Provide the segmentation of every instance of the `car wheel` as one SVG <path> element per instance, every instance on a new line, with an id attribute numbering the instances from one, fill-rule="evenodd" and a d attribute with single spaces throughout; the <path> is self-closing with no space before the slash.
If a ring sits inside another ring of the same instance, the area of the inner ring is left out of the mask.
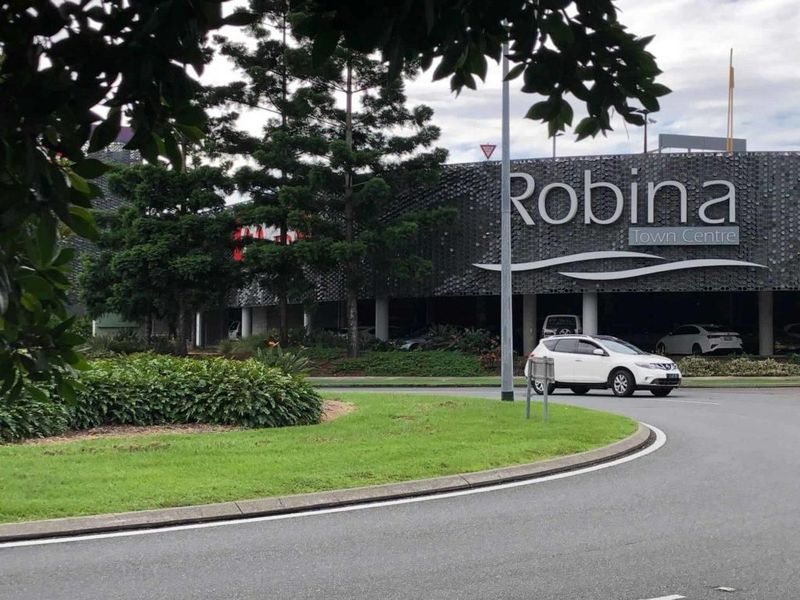
<path id="1" fill-rule="evenodd" d="M 537 395 L 544 395 L 544 383 L 540 381 L 533 381 L 533 389 Z M 552 383 L 548 385 L 548 395 L 553 393 L 556 386 Z"/>
<path id="2" fill-rule="evenodd" d="M 635 390 L 635 381 L 630 371 L 623 369 L 619 369 L 612 372 L 610 379 L 610 386 L 615 396 L 622 397 L 631 396 Z"/>
<path id="3" fill-rule="evenodd" d="M 558 330 L 558 334 L 561 335 L 566 335 L 571 334 L 574 332 L 570 329 L 566 328 L 561 328 L 563 329 Z"/>
<path id="4" fill-rule="evenodd" d="M 586 394 L 589 390 L 590 388 L 587 386 L 571 386 L 570 389 L 574 394 L 578 395 L 582 395 Z"/>
<path id="5" fill-rule="evenodd" d="M 664 397 L 670 394 L 672 390 L 672 388 L 668 388 L 664 387 L 666 388 L 660 388 L 652 389 L 650 390 L 653 395 L 657 397 Z"/>
<path id="6" fill-rule="evenodd" d="M 657 347 L 656 348 L 656 353 L 660 355 L 666 355 L 666 348 L 664 343 L 658 343 Z"/>
<path id="7" fill-rule="evenodd" d="M 694 344 L 692 347 L 692 354 L 696 356 L 702 355 L 703 354 L 702 347 L 698 344 Z"/>

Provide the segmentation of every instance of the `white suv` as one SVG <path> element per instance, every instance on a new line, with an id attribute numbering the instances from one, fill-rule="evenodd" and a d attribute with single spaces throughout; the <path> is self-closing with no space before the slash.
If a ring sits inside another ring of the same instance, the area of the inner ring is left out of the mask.
<path id="1" fill-rule="evenodd" d="M 576 394 L 584 394 L 590 390 L 610 388 L 616 396 L 629 396 L 639 389 L 646 389 L 656 396 L 666 396 L 681 383 L 681 374 L 676 364 L 667 358 L 645 352 L 625 341 L 609 336 L 563 335 L 543 339 L 531 353 L 531 357 L 550 357 L 554 359 L 555 383 L 550 384 L 549 391 L 561 387 L 569 388 Z M 535 393 L 543 394 L 545 388 L 541 382 L 534 382 Z M 529 363 L 524 371 L 527 377 Z"/>

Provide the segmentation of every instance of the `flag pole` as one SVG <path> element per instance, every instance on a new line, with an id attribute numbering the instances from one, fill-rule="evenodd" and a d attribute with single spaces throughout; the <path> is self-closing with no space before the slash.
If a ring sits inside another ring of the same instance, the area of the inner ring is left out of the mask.
<path id="1" fill-rule="evenodd" d="M 727 123 L 726 146 L 726 152 L 733 152 L 733 110 L 734 88 L 734 70 L 732 61 L 733 51 L 731 47 L 730 51 L 728 89 L 728 108 Z"/>

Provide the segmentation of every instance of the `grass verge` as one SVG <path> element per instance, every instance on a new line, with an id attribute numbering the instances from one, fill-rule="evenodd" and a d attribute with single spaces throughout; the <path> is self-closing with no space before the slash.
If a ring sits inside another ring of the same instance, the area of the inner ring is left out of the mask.
<path id="1" fill-rule="evenodd" d="M 314 385 L 321 388 L 340 387 L 499 387 L 501 378 L 494 376 L 484 377 L 311 377 L 307 379 Z M 771 387 L 800 387 L 800 376 L 742 377 L 733 376 L 729 377 L 694 377 L 684 378 L 682 387 L 689 388 L 712 387 L 735 387 L 748 388 Z M 522 387 L 526 385 L 524 377 L 514 377 L 515 386 Z"/>
<path id="2" fill-rule="evenodd" d="M 0 445 L 0 522 L 6 522 L 178 506 L 319 491 L 417 479 L 527 463 L 604 446 L 636 432 L 636 422 L 621 416 L 558 404 L 550 406 L 550 422 L 544 425 L 540 418 L 524 419 L 524 404 L 439 396 L 354 393 L 334 396 L 357 406 L 353 413 L 319 425 L 286 428 L 190 434 L 163 434 L 45 444 Z"/>

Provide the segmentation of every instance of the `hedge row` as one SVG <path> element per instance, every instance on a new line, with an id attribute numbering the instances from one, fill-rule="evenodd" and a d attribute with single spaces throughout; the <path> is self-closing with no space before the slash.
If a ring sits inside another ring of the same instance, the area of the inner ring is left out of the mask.
<path id="1" fill-rule="evenodd" d="M 92 361 L 90 369 L 80 375 L 81 388 L 75 402 L 68 405 L 57 399 L 45 403 L 24 397 L 12 404 L 0 403 L 0 440 L 14 440 L 60 434 L 68 430 L 77 430 L 106 425 L 157 425 L 183 423 L 196 423 L 259 427 L 277 427 L 317 423 L 321 417 L 322 400 L 313 388 L 301 378 L 289 376 L 251 360 L 242 362 L 216 358 L 198 360 L 151 354 L 141 354 Z"/>
<path id="2" fill-rule="evenodd" d="M 478 356 L 465 354 L 458 351 L 434 351 L 425 350 L 406 352 L 381 352 L 377 351 L 365 352 L 356 358 L 339 360 L 331 365 L 332 373 L 338 375 L 356 374 L 370 376 L 479 376 L 488 374 L 481 364 Z"/>
<path id="3" fill-rule="evenodd" d="M 792 362 L 781 362 L 771 359 L 758 360 L 744 357 L 722 360 L 711 360 L 699 357 L 687 357 L 679 360 L 678 365 L 683 377 L 746 376 L 760 377 L 775 376 L 791 376 L 800 375 L 800 365 Z"/>

